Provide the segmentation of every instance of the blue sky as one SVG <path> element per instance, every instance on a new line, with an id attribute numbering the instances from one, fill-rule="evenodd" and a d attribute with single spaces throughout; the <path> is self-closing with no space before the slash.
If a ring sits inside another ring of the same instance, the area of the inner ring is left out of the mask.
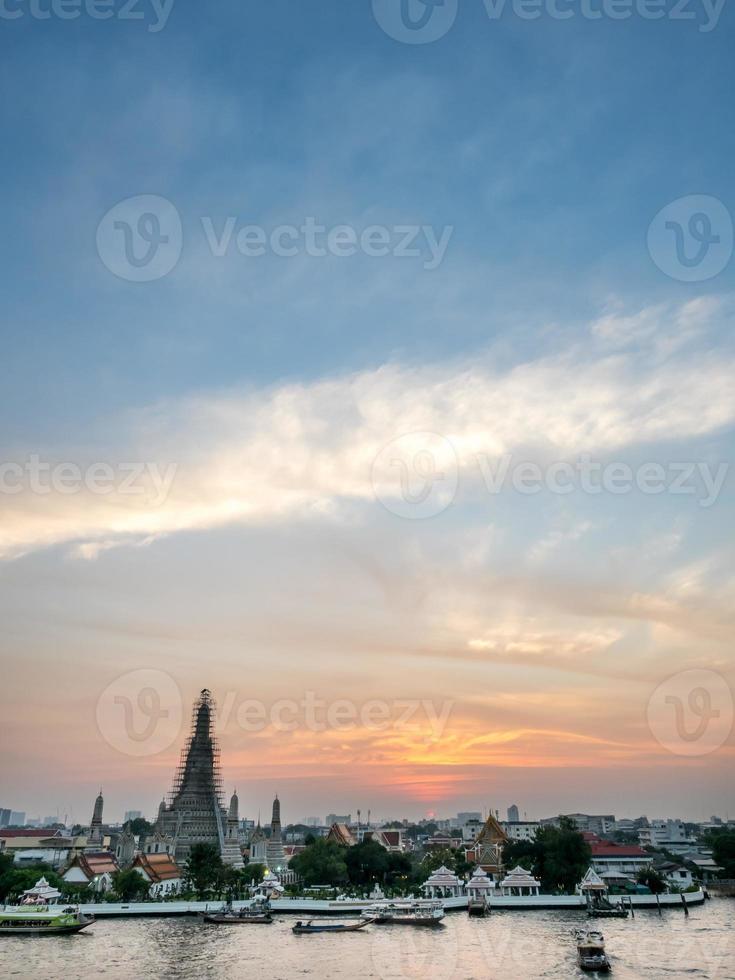
<path id="1" fill-rule="evenodd" d="M 651 461 L 728 462 L 733 449 L 733 261 L 711 280 L 684 282 L 663 273 L 647 250 L 647 228 L 662 207 L 690 195 L 709 195 L 733 214 L 733 13 L 726 6 L 711 32 L 699 20 L 522 20 L 509 11 L 493 22 L 480 0 L 461 0 L 454 28 L 434 44 L 402 45 L 379 28 L 368 0 L 220 0 L 209 8 L 177 0 L 164 29 L 150 33 L 147 21 L 0 19 L 3 202 L 0 419 L 4 460 L 23 460 L 30 453 L 78 463 L 145 459 L 179 467 L 170 501 L 130 514 L 124 499 L 15 496 L 4 499 L 0 566 L 9 632 L 0 649 L 16 666 L 7 694 L 20 700 L 15 723 L 24 732 L 23 692 L 35 662 L 46 666 L 39 703 L 58 721 L 79 718 L 79 745 L 98 693 L 120 673 L 149 663 L 173 673 L 187 700 L 200 685 L 202 637 L 224 650 L 212 686 L 240 685 L 235 664 L 275 692 L 279 662 L 306 679 L 316 659 L 353 652 L 345 689 L 359 690 L 389 647 L 407 685 L 419 669 L 430 694 L 445 689 L 444 670 L 455 679 L 462 723 L 447 764 L 467 782 L 435 784 L 430 763 L 386 752 L 397 768 L 386 785 L 368 780 L 384 808 L 475 805 L 488 774 L 537 757 L 524 740 L 535 727 L 522 713 L 498 722 L 520 745 L 518 758 L 474 757 L 467 773 L 452 752 L 489 720 L 472 700 L 474 662 L 458 663 L 458 651 L 490 649 L 504 664 L 510 634 L 549 659 L 540 667 L 496 667 L 510 703 L 533 692 L 547 699 L 569 672 L 563 658 L 598 656 L 617 679 L 621 709 L 601 722 L 609 766 L 630 786 L 634 745 L 652 769 L 660 763 L 640 745 L 646 697 L 672 665 L 731 671 L 732 475 L 713 507 L 686 496 L 502 495 L 489 503 L 476 464 L 477 454 L 510 452 L 546 464 L 587 451 L 635 467 Z M 414 258 L 212 255 L 201 223 L 298 227 L 311 215 L 325 225 L 452 228 L 444 260 L 433 270 Z M 371 459 L 390 440 L 424 428 L 441 434 L 457 449 L 461 492 L 451 508 L 428 522 L 403 521 L 366 493 Z M 170 273 L 150 283 L 113 276 L 96 250 L 97 227 L 118 201 L 153 194 L 173 202 L 183 225 L 182 256 Z M 69 799 L 83 806 L 86 775 L 111 772 L 121 804 L 137 779 L 100 739 L 92 767 L 68 775 Z M 85 678 L 84 697 L 50 707 L 63 681 L 56 657 L 69 657 Z M 728 747 L 700 762 L 703 785 L 723 809 L 734 800 L 718 789 Z M 557 704 L 596 704 L 603 695 L 582 669 Z M 265 801 L 271 785 L 232 735 L 232 777 L 259 779 Z M 52 796 L 29 786 L 25 758 L 10 773 L 18 804 Z M 305 811 L 313 802 L 275 738 L 270 763 L 288 773 Z M 559 767 L 596 723 L 581 716 L 577 732 L 560 738 Z M 168 780 L 168 755 L 146 775 L 147 806 Z M 677 806 L 678 797 L 664 777 L 641 807 Z M 542 786 L 536 809 L 562 804 Z M 625 749 L 613 747 L 616 725 L 629 731 Z M 413 765 L 420 790 L 403 792 Z M 501 780 L 501 793 L 532 791 Z"/>

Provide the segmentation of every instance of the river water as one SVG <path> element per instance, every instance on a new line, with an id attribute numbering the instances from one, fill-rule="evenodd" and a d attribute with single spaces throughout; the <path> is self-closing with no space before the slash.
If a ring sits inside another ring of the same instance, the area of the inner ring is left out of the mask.
<path id="1" fill-rule="evenodd" d="M 471 919 L 463 912 L 449 913 L 438 930 L 376 924 L 353 934 L 293 936 L 294 916 L 278 916 L 273 925 L 209 926 L 192 919 L 101 920 L 79 936 L 30 938 L 0 936 L 0 977 L 40 980 L 86 980 L 99 977 L 109 980 L 154 980 L 215 978 L 225 980 L 299 980 L 303 978 L 329 980 L 453 980 L 571 978 L 587 976 L 576 967 L 573 928 L 588 924 L 585 915 L 572 911 L 496 912 L 486 919 Z M 634 919 L 595 922 L 604 933 L 615 980 L 634 978 L 691 978 L 695 980 L 735 980 L 735 899 L 716 899 L 691 910 L 688 920 L 681 911 L 637 911 Z"/>

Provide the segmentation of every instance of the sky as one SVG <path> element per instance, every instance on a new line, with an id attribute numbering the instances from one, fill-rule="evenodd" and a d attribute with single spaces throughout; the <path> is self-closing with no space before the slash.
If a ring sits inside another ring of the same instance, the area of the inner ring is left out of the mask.
<path id="1" fill-rule="evenodd" d="M 733 234 L 733 10 L 707 2 L 653 8 L 642 0 L 530 2 L 387 0 L 221 0 L 205 9 L 194 2 L 5 0 L 0 6 L 1 157 L 0 318 L 0 805 L 41 817 L 57 813 L 88 821 L 100 785 L 110 820 L 136 808 L 151 816 L 170 786 L 198 691 L 215 693 L 225 792 L 237 787 L 242 816 L 266 814 L 277 791 L 286 822 L 329 812 L 412 818 L 518 806 L 530 819 L 570 811 L 693 818 L 735 814 L 733 476 L 735 389 Z"/>

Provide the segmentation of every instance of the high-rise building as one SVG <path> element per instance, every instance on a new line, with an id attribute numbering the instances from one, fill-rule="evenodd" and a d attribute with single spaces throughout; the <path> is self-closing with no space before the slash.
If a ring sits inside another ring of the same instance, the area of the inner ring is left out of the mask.
<path id="1" fill-rule="evenodd" d="M 351 814 L 341 815 L 331 813 L 326 815 L 325 820 L 325 825 L 329 827 L 336 823 L 349 825 L 352 821 Z"/>
<path id="2" fill-rule="evenodd" d="M 10 823 L 11 813 L 12 812 L 10 809 L 6 809 L 0 808 L 0 828 L 8 827 Z"/>
<path id="3" fill-rule="evenodd" d="M 26 813 L 23 811 L 11 811 L 10 818 L 10 826 L 19 827 L 25 826 L 26 820 Z"/>
<path id="4" fill-rule="evenodd" d="M 124 824 L 142 817 L 142 812 L 137 810 L 130 810 L 125 812 L 124 816 L 123 823 Z"/>
<path id="5" fill-rule="evenodd" d="M 514 805 L 509 806 L 507 812 L 507 818 L 509 822 L 518 822 L 520 818 L 519 808 L 516 804 L 512 804 Z"/>
<path id="6" fill-rule="evenodd" d="M 194 704 L 190 735 L 182 752 L 169 803 L 162 802 L 155 827 L 162 836 L 173 838 L 175 861 L 180 864 L 186 861 L 192 846 L 198 843 L 212 844 L 219 848 L 222 858 L 232 864 L 243 863 L 238 847 L 236 856 L 232 847 L 226 846 L 226 816 L 221 804 L 221 782 L 218 745 L 213 733 L 215 705 L 211 692 L 205 689 Z"/>

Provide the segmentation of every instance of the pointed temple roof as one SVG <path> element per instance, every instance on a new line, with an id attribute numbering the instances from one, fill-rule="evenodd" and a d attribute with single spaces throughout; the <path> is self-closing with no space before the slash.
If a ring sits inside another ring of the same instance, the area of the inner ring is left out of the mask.
<path id="1" fill-rule="evenodd" d="M 425 883 L 425 885 L 430 885 L 442 887 L 446 887 L 457 886 L 460 882 L 459 877 L 452 871 L 443 865 L 435 870 Z"/>
<path id="2" fill-rule="evenodd" d="M 540 888 L 541 882 L 534 878 L 530 872 L 517 865 L 501 882 L 501 887 L 534 888 Z"/>
<path id="3" fill-rule="evenodd" d="M 607 887 L 599 874 L 595 871 L 593 867 L 590 867 L 585 874 L 579 886 L 581 891 L 606 890 Z"/>
<path id="4" fill-rule="evenodd" d="M 472 876 L 467 885 L 467 891 L 488 891 L 494 889 L 495 883 L 479 865 L 475 869 Z"/>
<path id="5" fill-rule="evenodd" d="M 140 854 L 135 859 L 133 867 L 142 871 L 154 885 L 163 881 L 182 878 L 182 872 L 170 855 L 164 854 Z"/>
<path id="6" fill-rule="evenodd" d="M 332 841 L 342 846 L 353 846 L 358 842 L 346 824 L 340 823 L 333 823 L 327 835 L 327 841 Z"/>

